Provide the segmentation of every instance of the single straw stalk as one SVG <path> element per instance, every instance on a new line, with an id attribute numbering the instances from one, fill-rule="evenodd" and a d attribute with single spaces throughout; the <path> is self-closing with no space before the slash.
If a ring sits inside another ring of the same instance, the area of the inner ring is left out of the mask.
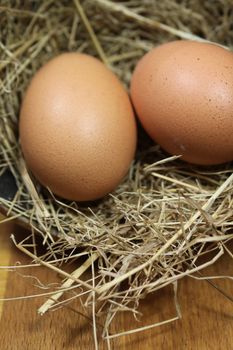
<path id="1" fill-rule="evenodd" d="M 77 278 L 80 278 L 83 273 L 94 263 L 94 261 L 98 259 L 99 255 L 96 253 L 94 253 L 78 268 L 74 271 L 66 281 L 61 285 L 62 291 L 53 294 L 50 299 L 48 299 L 38 310 L 38 314 L 42 315 L 48 311 L 61 297 L 66 289 L 72 286 L 75 281 L 76 283 Z"/>
<path id="2" fill-rule="evenodd" d="M 15 239 L 14 235 L 11 235 L 11 239 L 12 239 L 16 247 L 25 254 L 32 258 L 35 262 L 39 262 L 42 265 L 56 272 L 60 275 L 69 279 L 71 279 L 75 282 L 77 282 L 83 286 L 91 290 L 92 290 L 92 286 L 84 281 L 80 280 L 78 277 L 72 276 L 64 271 L 55 266 L 50 264 L 45 261 L 41 260 L 40 258 L 36 256 L 28 250 L 23 246 L 17 243 Z"/>
<path id="3" fill-rule="evenodd" d="M 108 65 L 108 61 L 103 49 L 92 27 L 90 22 L 87 17 L 83 8 L 79 0 L 74 0 L 75 7 L 76 7 L 79 14 L 85 26 L 87 31 L 89 34 L 95 48 L 102 61 L 107 65 Z"/>
<path id="4" fill-rule="evenodd" d="M 201 42 L 206 42 L 208 41 L 196 35 L 176 29 L 165 24 L 159 22 L 153 19 L 147 18 L 140 15 L 129 9 L 125 6 L 108 0 L 94 0 L 95 2 L 101 6 L 108 8 L 109 11 L 118 12 L 130 19 L 136 20 L 138 23 L 146 26 L 150 28 L 162 30 L 170 34 L 177 36 L 182 39 L 193 40 Z"/>

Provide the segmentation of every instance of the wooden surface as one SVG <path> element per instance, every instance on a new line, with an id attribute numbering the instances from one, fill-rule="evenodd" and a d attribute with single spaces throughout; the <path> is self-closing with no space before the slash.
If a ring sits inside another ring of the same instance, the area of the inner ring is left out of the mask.
<path id="1" fill-rule="evenodd" d="M 179 288 L 179 298 L 182 314 L 182 320 L 140 333 L 115 339 L 111 344 L 113 349 L 126 350 L 182 349 L 189 350 L 233 350 L 233 303 L 224 297 L 206 282 L 188 278 L 181 281 Z M 63 349 L 94 350 L 91 324 L 78 314 L 66 308 L 51 312 L 42 317 L 37 314 L 37 308 L 46 300 L 40 297 L 26 300 L 0 302 L 0 342 L 1 350 L 59 350 Z M 112 331 L 116 332 L 166 319 L 175 315 L 171 289 L 167 288 L 147 298 L 141 309 L 144 313 L 141 323 L 135 322 L 127 312 L 119 316 L 118 320 L 113 326 Z M 34 294 L 42 291 L 34 285 L 36 281 L 29 277 L 23 277 L 15 272 L 9 272 L 0 268 L 0 298 L 22 296 Z M 22 264 L 29 263 L 29 259 L 16 249 L 10 241 L 10 234 L 14 233 L 16 237 L 21 238 L 24 233 L 20 232 L 15 224 L 9 223 L 0 225 L 0 265 L 14 265 L 19 260 Z M 45 268 L 38 267 L 20 270 L 21 274 L 37 276 L 44 284 L 59 281 L 59 277 Z M 232 262 L 226 254 L 215 266 L 209 269 L 204 274 L 224 274 L 233 275 Z M 233 296 L 233 282 L 228 280 L 215 280 L 215 283 L 229 294 Z M 105 341 L 101 341 L 99 349 L 107 349 Z M 77 310 L 78 303 L 74 302 L 71 306 Z"/>

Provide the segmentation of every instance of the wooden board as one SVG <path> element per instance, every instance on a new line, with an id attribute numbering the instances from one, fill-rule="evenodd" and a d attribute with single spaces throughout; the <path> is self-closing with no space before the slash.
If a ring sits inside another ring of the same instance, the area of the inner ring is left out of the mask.
<path id="1" fill-rule="evenodd" d="M 179 301 L 182 313 L 182 320 L 140 333 L 115 339 L 111 344 L 113 350 L 150 350 L 154 349 L 203 350 L 233 350 L 233 303 L 224 297 L 205 281 L 197 281 L 187 277 L 179 283 Z M 42 317 L 37 314 L 37 309 L 45 299 L 36 297 L 28 300 L 6 301 L 0 304 L 0 330 L 1 350 L 58 350 L 62 349 L 71 350 L 90 350 L 94 349 L 91 323 L 75 312 L 65 308 L 49 313 Z M 144 316 L 140 322 L 135 321 L 127 312 L 121 314 L 111 330 L 115 332 L 163 320 L 175 316 L 175 310 L 173 304 L 171 287 L 149 296 L 142 305 Z M 24 277 L 16 273 L 0 269 L 0 298 L 30 295 L 43 292 L 44 291 L 34 286 L 37 281 L 30 277 Z M 10 234 L 14 233 L 16 237 L 21 238 L 23 234 L 16 225 L 9 223 L 0 225 L 0 265 L 13 265 L 19 260 L 22 264 L 29 263 L 29 259 L 16 249 L 10 239 Z M 61 281 L 53 272 L 41 267 L 35 267 L 20 270 L 21 274 L 29 276 L 37 276 L 44 284 Z M 213 275 L 224 274 L 233 275 L 232 261 L 226 254 L 219 262 L 205 272 Z M 229 294 L 233 296 L 233 282 L 229 280 L 215 280 L 215 283 Z M 106 343 L 101 340 L 99 349 L 107 349 Z M 70 305 L 75 309 L 80 309 L 79 304 L 75 302 Z"/>

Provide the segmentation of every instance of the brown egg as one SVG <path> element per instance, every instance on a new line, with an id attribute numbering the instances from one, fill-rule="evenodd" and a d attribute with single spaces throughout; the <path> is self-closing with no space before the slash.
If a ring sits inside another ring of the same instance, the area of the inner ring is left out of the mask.
<path id="1" fill-rule="evenodd" d="M 32 80 L 24 98 L 20 114 L 20 136 L 22 149 L 27 165 L 38 180 L 56 194 L 67 199 L 81 201 L 93 200 L 101 197 L 113 190 L 121 181 L 126 174 L 134 156 L 136 144 L 136 124 L 131 104 L 127 94 L 117 77 L 98 60 L 88 55 L 75 53 L 67 53 L 56 57 L 50 61 L 39 70 Z"/>
<path id="2" fill-rule="evenodd" d="M 183 159 L 193 163 L 202 164 L 217 164 L 233 160 L 233 53 L 217 45 L 190 41 L 175 41 L 157 47 L 143 57 L 139 62 L 133 74 L 131 85 L 131 97 L 140 121 L 150 136 L 168 152 L 175 155 L 182 155 Z"/>

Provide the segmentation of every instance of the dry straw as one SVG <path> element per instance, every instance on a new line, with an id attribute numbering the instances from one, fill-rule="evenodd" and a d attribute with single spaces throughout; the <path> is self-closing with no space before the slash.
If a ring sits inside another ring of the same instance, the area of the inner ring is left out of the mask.
<path id="1" fill-rule="evenodd" d="M 233 44 L 232 24 L 233 20 L 232 3 L 227 0 L 210 1 L 138 0 L 114 2 L 108 0 L 70 1 L 49 0 L 34 2 L 18 2 L 18 7 L 13 6 L 14 1 L 2 0 L 0 7 L 0 174 L 10 168 L 18 184 L 18 191 L 13 201 L 0 200 L 7 210 L 9 217 L 19 217 L 31 225 L 32 250 L 28 246 L 27 241 L 17 243 L 17 237 L 12 237 L 17 247 L 30 256 L 35 264 L 41 264 L 60 274 L 64 281 L 55 293 L 43 293 L 49 298 L 39 310 L 41 315 L 72 300 L 64 292 L 72 290 L 76 291 L 75 298 L 85 297 L 85 306 L 92 318 L 95 344 L 98 349 L 97 331 L 98 316 L 106 317 L 102 335 L 110 348 L 110 339 L 123 334 L 110 334 L 111 323 L 119 310 L 128 310 L 137 316 L 138 302 L 148 294 L 173 283 L 177 315 L 161 324 L 180 318 L 179 306 L 176 297 L 177 281 L 187 275 L 198 276 L 196 272 L 215 262 L 223 253 L 233 254 L 225 244 L 233 238 L 233 164 L 210 167 L 191 166 L 174 157 L 168 157 L 140 131 L 137 155 L 128 175 L 116 191 L 97 203 L 93 203 L 88 206 L 65 202 L 42 190 L 36 182 L 32 181 L 22 159 L 18 143 L 17 127 L 20 102 L 26 86 L 36 70 L 50 58 L 63 51 L 83 51 L 97 56 L 117 74 L 128 87 L 133 68 L 138 59 L 155 45 L 178 38 L 213 41 L 231 49 Z M 43 236 L 43 244 L 47 246 L 47 253 L 42 256 L 37 256 L 36 234 Z M 65 263 L 72 260 L 76 261 L 77 269 L 71 274 L 65 272 Z M 199 257 L 207 255 L 211 250 L 215 255 L 200 264 Z M 87 280 L 82 276 L 86 270 L 90 271 L 91 278 Z M 127 329 L 124 334 L 136 331 Z M 146 328 L 160 325 L 156 324 Z"/>

